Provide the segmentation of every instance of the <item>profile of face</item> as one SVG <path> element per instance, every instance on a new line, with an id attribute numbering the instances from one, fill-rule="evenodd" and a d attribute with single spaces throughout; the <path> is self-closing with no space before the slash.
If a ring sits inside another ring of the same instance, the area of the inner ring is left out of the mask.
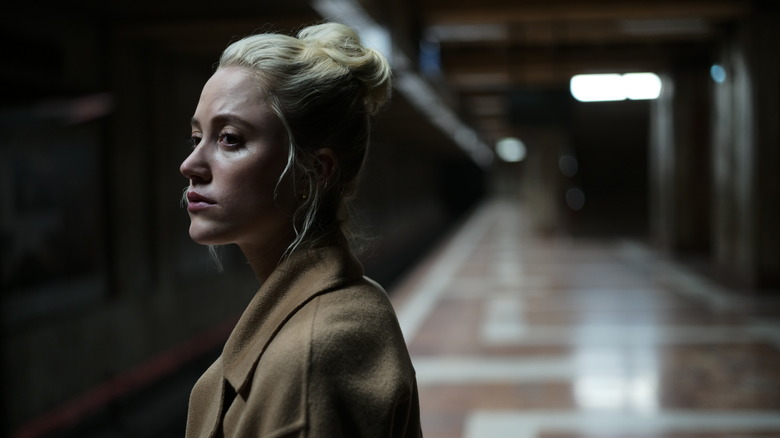
<path id="1" fill-rule="evenodd" d="M 213 245 L 236 243 L 243 249 L 285 245 L 294 234 L 291 218 L 296 196 L 289 178 L 279 179 L 287 163 L 287 135 L 283 125 L 278 118 L 264 102 L 262 91 L 252 79 L 250 71 L 239 67 L 229 67 L 217 70 L 204 86 L 192 120 L 193 150 L 180 166 L 180 171 L 190 181 L 187 193 L 187 208 L 191 221 L 189 232 L 192 239 L 198 243 Z"/>

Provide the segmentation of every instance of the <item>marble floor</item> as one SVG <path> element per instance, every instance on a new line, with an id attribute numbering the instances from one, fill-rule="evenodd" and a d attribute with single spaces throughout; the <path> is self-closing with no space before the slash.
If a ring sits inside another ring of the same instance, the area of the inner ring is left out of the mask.
<path id="1" fill-rule="evenodd" d="M 759 295 L 730 289 L 665 258 L 637 241 L 534 237 L 519 205 L 498 200 L 487 202 L 400 283 L 390 291 L 418 373 L 425 438 L 705 438 L 780 437 L 780 293 Z"/>

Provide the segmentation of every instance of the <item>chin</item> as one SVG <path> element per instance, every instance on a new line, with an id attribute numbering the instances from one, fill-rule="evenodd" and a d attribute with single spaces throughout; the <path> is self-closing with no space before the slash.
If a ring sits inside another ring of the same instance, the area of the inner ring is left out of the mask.
<path id="1" fill-rule="evenodd" d="M 205 230 L 198 227 L 194 225 L 196 224 L 191 224 L 189 231 L 190 238 L 196 243 L 203 245 L 222 245 L 228 243 L 223 239 L 220 238 L 218 234 L 210 230 Z"/>
<path id="2" fill-rule="evenodd" d="M 203 245 L 217 245 L 220 244 L 216 242 L 211 239 L 208 239 L 201 236 L 191 234 L 190 235 L 192 241 L 198 244 Z"/>

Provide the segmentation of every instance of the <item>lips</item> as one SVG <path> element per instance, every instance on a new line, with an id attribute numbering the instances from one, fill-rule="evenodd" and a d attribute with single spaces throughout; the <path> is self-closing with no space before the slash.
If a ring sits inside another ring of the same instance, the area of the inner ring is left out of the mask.
<path id="1" fill-rule="evenodd" d="M 187 210 L 190 212 L 195 212 L 204 210 L 216 205 L 215 201 L 194 191 L 188 191 L 186 196 L 187 200 Z"/>

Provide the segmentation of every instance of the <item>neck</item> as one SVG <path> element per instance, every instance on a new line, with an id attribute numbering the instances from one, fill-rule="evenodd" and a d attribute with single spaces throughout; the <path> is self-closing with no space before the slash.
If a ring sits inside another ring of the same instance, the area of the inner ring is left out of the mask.
<path id="1" fill-rule="evenodd" d="M 262 284 L 280 263 L 283 254 L 287 247 L 287 245 L 283 239 L 273 244 L 253 245 L 255 244 L 238 244 L 241 250 L 254 273 L 260 284 Z"/>

